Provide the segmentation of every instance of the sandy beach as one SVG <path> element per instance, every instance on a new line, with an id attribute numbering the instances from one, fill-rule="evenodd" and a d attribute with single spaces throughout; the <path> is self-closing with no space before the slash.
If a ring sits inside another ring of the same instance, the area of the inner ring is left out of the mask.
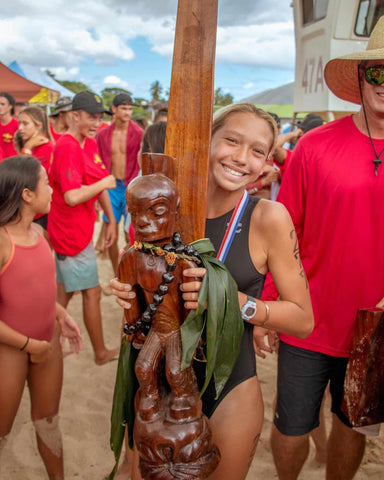
<path id="1" fill-rule="evenodd" d="M 64 359 L 64 380 L 60 414 L 60 420 L 64 443 L 65 475 L 66 480 L 102 480 L 112 468 L 114 462 L 113 455 L 109 448 L 109 419 L 117 361 L 111 362 L 101 367 L 94 364 L 92 348 L 82 320 L 81 295 L 75 295 L 69 306 L 69 312 L 77 321 L 82 331 L 84 343 L 83 351 L 78 355 L 70 355 Z M 26 388 L 0 467 L 0 480 L 43 480 L 48 478 L 37 450 L 30 414 L 29 394 Z M 258 360 L 258 373 L 263 391 L 265 406 L 265 419 L 261 439 L 254 460 L 246 480 L 268 480 L 277 478 L 274 467 L 269 444 L 269 437 L 272 415 L 272 404 L 275 390 L 276 372 L 276 356 L 270 356 L 265 360 Z M 384 428 L 379 437 L 368 438 L 366 454 L 355 480 L 382 480 L 384 476 Z M 119 342 L 122 312 L 113 297 L 102 295 L 103 326 L 106 342 L 109 347 L 116 347 Z M 316 463 L 314 459 L 314 449 L 312 445 L 310 455 L 299 479 L 318 480 L 325 478 L 324 466 Z M 102 286 L 106 286 L 113 274 L 109 259 L 98 258 L 100 282 Z M 329 428 L 329 416 L 327 412 L 327 423 Z M 330 405 L 325 405 L 328 412 Z"/>

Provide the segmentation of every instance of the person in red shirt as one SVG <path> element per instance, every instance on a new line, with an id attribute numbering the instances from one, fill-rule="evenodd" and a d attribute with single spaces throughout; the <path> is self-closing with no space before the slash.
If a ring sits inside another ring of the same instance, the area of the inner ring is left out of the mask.
<path id="1" fill-rule="evenodd" d="M 133 102 L 131 96 L 125 93 L 120 93 L 114 97 L 111 109 L 114 116 L 114 122 L 109 126 L 103 128 L 97 135 L 96 139 L 101 157 L 109 172 L 113 174 L 116 178 L 116 188 L 109 191 L 110 198 L 116 222 L 116 233 L 121 217 L 126 218 L 126 213 L 125 190 L 129 182 L 139 174 L 139 166 L 137 160 L 137 155 L 140 149 L 141 140 L 144 132 L 136 123 L 131 120 L 133 108 Z M 116 241 L 109 247 L 109 253 L 114 271 L 117 272 L 118 260 L 118 253 L 117 234 Z M 107 222 L 107 218 L 103 217 L 104 222 Z"/>
<path id="2" fill-rule="evenodd" d="M 352 480 L 358 470 L 364 454 L 366 431 L 354 429 L 341 409 L 345 375 L 357 310 L 384 305 L 384 257 L 381 240 L 384 235 L 384 225 L 381 219 L 384 214 L 384 168 L 382 164 L 384 147 L 384 17 L 380 17 L 372 33 L 366 50 L 330 60 L 325 67 L 324 77 L 330 90 L 339 98 L 360 105 L 358 112 L 318 127 L 305 134 L 296 145 L 282 183 L 278 198 L 290 211 L 298 239 L 293 254 L 297 256 L 300 248 L 303 267 L 307 275 L 315 319 L 315 329 L 306 339 L 298 339 L 286 334 L 280 334 L 277 403 L 271 438 L 272 448 L 279 479 L 296 480 L 309 453 L 309 433 L 319 425 L 318 416 L 324 391 L 329 381 L 332 400 L 332 426 L 328 442 L 326 479 Z"/>
<path id="3" fill-rule="evenodd" d="M 70 125 L 70 121 L 72 105 L 72 99 L 69 97 L 61 97 L 56 103 L 54 112 L 50 116 L 50 131 L 53 139 L 55 144 L 61 136 L 67 131 Z"/>
<path id="4" fill-rule="evenodd" d="M 18 122 L 13 116 L 15 112 L 15 100 L 12 95 L 6 92 L 2 92 L 0 95 L 0 150 L 4 159 L 11 156 L 17 155 L 17 152 L 14 146 L 13 139 L 15 133 L 18 129 Z"/>
<path id="5" fill-rule="evenodd" d="M 36 106 L 31 106 L 23 109 L 19 115 L 19 130 L 23 145 L 20 153 L 27 155 L 32 155 L 39 160 L 48 173 L 52 162 L 53 145 L 48 125 L 48 120 L 44 111 L 40 108 Z"/>
<path id="6" fill-rule="evenodd" d="M 18 130 L 22 143 L 21 154 L 26 155 L 32 155 L 37 158 L 48 173 L 49 171 L 52 160 L 53 148 L 52 139 L 49 131 L 47 115 L 42 109 L 36 106 L 31 106 L 23 109 L 19 115 L 19 130 Z M 48 214 L 43 215 L 39 214 L 34 221 L 39 224 L 45 229 L 47 229 L 47 224 Z"/>
<path id="7" fill-rule="evenodd" d="M 116 183 L 113 175 L 109 175 L 105 166 L 99 157 L 96 143 L 94 139 L 104 111 L 104 107 L 100 98 L 91 92 L 85 91 L 76 95 L 73 100 L 70 129 L 58 141 L 54 149 L 53 160 L 50 172 L 50 182 L 53 189 L 52 206 L 49 216 L 48 231 L 51 244 L 55 253 L 57 277 L 58 300 L 61 305 L 67 306 L 75 291 L 81 291 L 83 299 L 83 308 L 84 322 L 90 337 L 94 351 L 96 364 L 101 365 L 116 357 L 118 349 L 110 350 L 106 348 L 103 336 L 100 305 L 100 289 L 97 270 L 96 256 L 92 241 L 96 215 L 93 203 L 98 199 L 109 221 L 106 236 L 107 247 L 115 240 L 116 226 L 107 190 L 113 189 Z"/>

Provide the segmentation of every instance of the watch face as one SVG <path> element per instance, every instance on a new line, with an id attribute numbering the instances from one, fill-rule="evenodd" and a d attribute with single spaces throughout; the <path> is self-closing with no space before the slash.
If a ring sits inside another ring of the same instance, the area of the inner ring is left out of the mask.
<path id="1" fill-rule="evenodd" d="M 244 320 L 248 321 L 253 318 L 257 311 L 257 305 L 255 301 L 251 298 L 248 297 L 248 301 L 243 306 L 241 310 L 242 316 Z"/>

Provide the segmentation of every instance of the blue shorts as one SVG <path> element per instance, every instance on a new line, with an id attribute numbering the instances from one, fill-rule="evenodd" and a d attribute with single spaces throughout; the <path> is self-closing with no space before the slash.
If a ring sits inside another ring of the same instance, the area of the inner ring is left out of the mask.
<path id="1" fill-rule="evenodd" d="M 332 356 L 292 346 L 280 341 L 278 357 L 277 400 L 274 422 L 275 426 L 282 434 L 290 436 L 300 436 L 308 433 L 319 425 L 319 413 L 324 393 L 329 381 L 332 400 L 331 410 L 347 427 L 353 427 L 341 410 L 344 382 L 348 358 Z"/>
<path id="2" fill-rule="evenodd" d="M 66 293 L 93 288 L 99 285 L 96 256 L 92 241 L 91 241 L 89 245 L 77 255 L 73 256 L 64 256 L 55 252 L 56 274 L 56 282 L 64 284 Z"/>
<path id="3" fill-rule="evenodd" d="M 125 193 L 126 187 L 124 181 L 120 179 L 116 179 L 116 185 L 115 189 L 109 190 L 108 192 L 112 207 L 116 223 L 119 223 L 122 216 L 126 219 L 127 213 L 125 197 Z M 110 223 L 104 213 L 103 218 L 104 222 Z"/>

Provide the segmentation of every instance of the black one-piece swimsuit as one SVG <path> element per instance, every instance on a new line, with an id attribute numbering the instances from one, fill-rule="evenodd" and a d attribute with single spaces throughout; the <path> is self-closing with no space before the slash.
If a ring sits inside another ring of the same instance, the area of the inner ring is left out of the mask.
<path id="1" fill-rule="evenodd" d="M 265 277 L 254 268 L 249 251 L 249 230 L 251 215 L 259 200 L 257 197 L 250 196 L 248 203 L 239 224 L 227 257 L 224 262 L 237 284 L 239 290 L 255 298 L 260 298 L 263 288 Z M 219 397 L 215 401 L 215 387 L 212 379 L 202 397 L 204 414 L 208 417 L 212 416 L 216 408 L 227 394 L 240 383 L 256 375 L 256 362 L 253 344 L 253 325 L 244 321 L 244 331 L 242 339 L 240 353 L 233 370 Z M 232 210 L 224 215 L 213 219 L 206 219 L 205 236 L 211 240 L 217 253 L 234 210 Z M 195 361 L 193 365 L 200 390 L 205 381 L 205 364 Z"/>

